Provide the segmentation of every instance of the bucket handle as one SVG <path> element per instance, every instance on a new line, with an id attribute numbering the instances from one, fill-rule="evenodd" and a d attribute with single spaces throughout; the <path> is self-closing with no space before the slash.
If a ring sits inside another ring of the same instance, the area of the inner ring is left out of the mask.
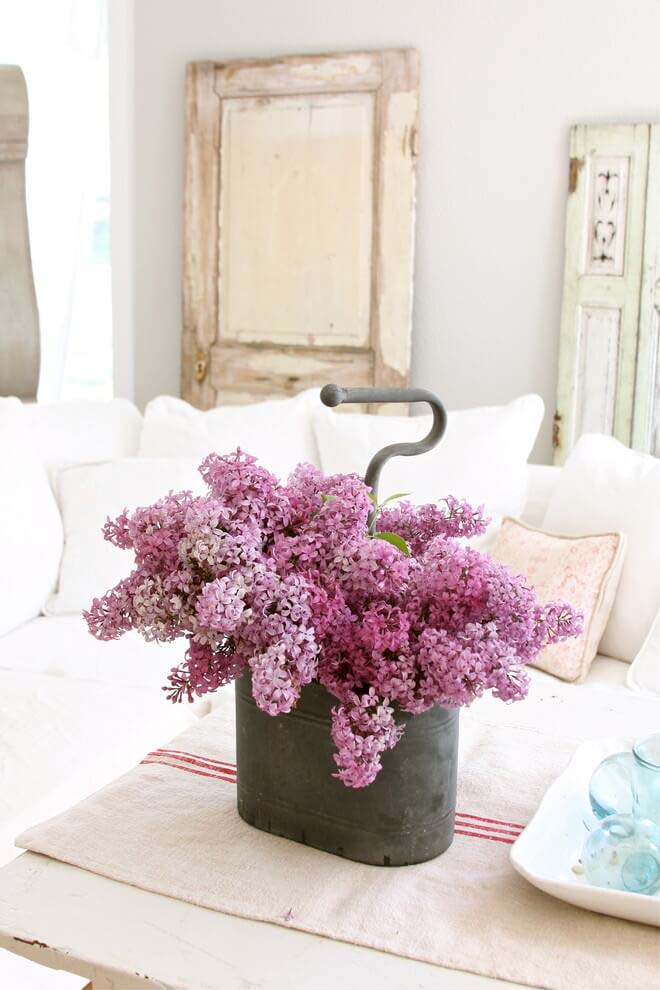
<path id="1" fill-rule="evenodd" d="M 435 394 L 425 389 L 418 389 L 342 387 L 335 384 L 327 384 L 321 390 L 320 397 L 323 404 L 329 407 L 355 403 L 388 403 L 427 402 L 431 407 L 433 415 L 433 422 L 429 433 L 419 441 L 394 443 L 386 446 L 373 455 L 367 467 L 365 475 L 365 484 L 370 487 L 374 498 L 377 498 L 380 474 L 386 462 L 395 456 L 411 456 L 429 451 L 440 441 L 446 429 L 447 415 L 443 404 Z"/>

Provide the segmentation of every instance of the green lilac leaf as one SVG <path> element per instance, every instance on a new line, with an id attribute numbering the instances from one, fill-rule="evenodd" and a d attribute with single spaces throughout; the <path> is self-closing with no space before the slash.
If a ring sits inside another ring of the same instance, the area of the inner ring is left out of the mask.
<path id="1" fill-rule="evenodd" d="M 395 500 L 397 500 L 411 495 L 411 492 L 401 492 L 392 495 L 387 498 L 381 503 L 381 507 L 382 507 Z"/>
<path id="2" fill-rule="evenodd" d="M 408 557 L 411 553 L 410 548 L 404 539 L 397 534 L 390 532 L 378 532 L 372 535 L 374 539 L 384 540 L 394 546 L 402 553 Z"/>

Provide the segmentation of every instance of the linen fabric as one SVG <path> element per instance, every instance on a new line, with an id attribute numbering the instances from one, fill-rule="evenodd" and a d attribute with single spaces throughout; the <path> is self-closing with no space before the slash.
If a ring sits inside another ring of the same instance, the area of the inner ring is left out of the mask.
<path id="1" fill-rule="evenodd" d="M 454 843 L 444 855 L 429 863 L 393 869 L 360 865 L 256 830 L 239 820 L 236 808 L 232 705 L 224 691 L 222 707 L 171 743 L 145 755 L 142 765 L 67 812 L 26 832 L 16 841 L 22 847 L 142 888 L 221 911 L 290 927 L 442 965 L 551 990 L 573 990 L 586 984 L 608 990 L 651 986 L 657 975 L 658 930 L 582 910 L 542 893 L 517 874 L 509 862 L 510 845 L 533 814 L 545 790 L 584 739 L 616 732 L 642 735 L 657 727 L 657 702 L 618 691 L 616 729 L 612 721 L 612 691 L 558 684 L 541 674 L 528 702 L 511 706 L 485 698 L 462 714 L 457 827 Z"/>
<path id="2" fill-rule="evenodd" d="M 449 412 L 446 432 L 439 444 L 427 453 L 411 457 L 395 457 L 386 464 L 381 475 L 379 496 L 381 500 L 395 493 L 410 493 L 409 499 L 418 504 L 437 502 L 449 495 L 469 500 L 476 506 L 483 504 L 492 521 L 490 532 L 494 531 L 504 515 L 519 516 L 525 506 L 528 478 L 526 462 L 536 439 L 544 411 L 543 401 L 536 395 L 526 395 L 504 406 L 479 408 Z M 319 406 L 312 414 L 323 473 L 354 472 L 363 476 L 371 457 L 386 444 L 419 440 L 431 429 L 432 416 L 400 417 L 337 412 Z"/>
<path id="3" fill-rule="evenodd" d="M 544 530 L 569 535 L 584 535 L 613 531 L 623 532 L 627 538 L 627 551 L 616 599 L 599 647 L 600 652 L 630 662 L 639 652 L 660 606 L 660 459 L 631 450 L 612 437 L 592 434 L 581 437 L 570 455 L 551 496 L 543 524 Z"/>
<path id="4" fill-rule="evenodd" d="M 568 641 L 549 645 L 539 655 L 533 665 L 564 680 L 583 681 L 597 653 L 598 646 L 613 606 L 624 562 L 626 538 L 621 533 L 611 533 L 582 537 L 553 535 L 506 517 L 490 551 L 495 559 L 509 566 L 515 574 L 523 574 L 542 602 L 566 601 L 581 611 L 584 617 L 584 627 L 581 635 Z"/>
<path id="5" fill-rule="evenodd" d="M 49 600 L 45 612 L 49 615 L 61 615 L 78 612 L 89 607 L 94 597 L 99 597 L 120 580 L 128 575 L 134 563 L 131 552 L 117 548 L 103 539 L 102 528 L 107 518 L 117 516 L 126 508 L 130 509 L 149 504 L 170 492 L 188 490 L 201 494 L 207 490 L 197 469 L 197 459 L 155 459 L 127 458 L 107 463 L 68 468 L 60 472 L 57 478 L 58 497 L 64 525 L 64 544 L 57 591 Z"/>
<path id="6" fill-rule="evenodd" d="M 0 636 L 39 614 L 55 586 L 63 543 L 62 521 L 44 468 L 32 443 L 23 407 L 17 399 L 0 399 L 0 459 L 3 467 L 0 488 L 0 539 L 1 555 L 0 592 Z"/>
<path id="7" fill-rule="evenodd" d="M 315 404 L 320 404 L 319 389 L 310 389 L 291 399 L 273 400 L 238 406 L 222 406 L 206 411 L 199 410 L 181 399 L 165 396 L 154 399 L 146 407 L 139 451 L 141 457 L 197 457 L 200 461 L 210 452 L 225 454 L 233 452 L 237 447 L 254 456 L 281 480 L 285 480 L 300 462 L 309 462 L 318 465 L 318 453 L 311 422 L 311 410 Z"/>

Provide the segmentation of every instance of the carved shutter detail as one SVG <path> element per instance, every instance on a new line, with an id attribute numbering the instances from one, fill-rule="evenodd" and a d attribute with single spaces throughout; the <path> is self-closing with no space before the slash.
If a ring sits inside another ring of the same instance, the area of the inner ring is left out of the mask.
<path id="1" fill-rule="evenodd" d="M 558 392 L 555 461 L 561 464 L 582 432 L 610 433 L 629 446 L 632 438 L 639 325 L 650 130 L 648 125 L 614 126 L 576 126 L 571 130 L 571 163 L 566 223 L 564 284 L 561 323 Z M 572 163 L 583 162 L 579 168 Z"/>

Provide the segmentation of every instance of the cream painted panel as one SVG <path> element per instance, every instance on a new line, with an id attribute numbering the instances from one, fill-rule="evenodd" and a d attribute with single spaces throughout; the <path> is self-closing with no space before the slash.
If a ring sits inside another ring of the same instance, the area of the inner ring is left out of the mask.
<path id="1" fill-rule="evenodd" d="M 361 92 L 352 94 L 321 94 L 223 100 L 220 242 L 220 338 L 229 341 L 367 347 L 370 330 L 370 283 L 373 204 L 372 187 L 374 94 Z"/>
<path id="2" fill-rule="evenodd" d="M 581 310 L 578 349 L 579 406 L 577 410 L 576 428 L 578 433 L 593 432 L 609 434 L 613 433 L 616 393 L 619 339 L 621 312 L 616 309 L 590 307 Z"/>

